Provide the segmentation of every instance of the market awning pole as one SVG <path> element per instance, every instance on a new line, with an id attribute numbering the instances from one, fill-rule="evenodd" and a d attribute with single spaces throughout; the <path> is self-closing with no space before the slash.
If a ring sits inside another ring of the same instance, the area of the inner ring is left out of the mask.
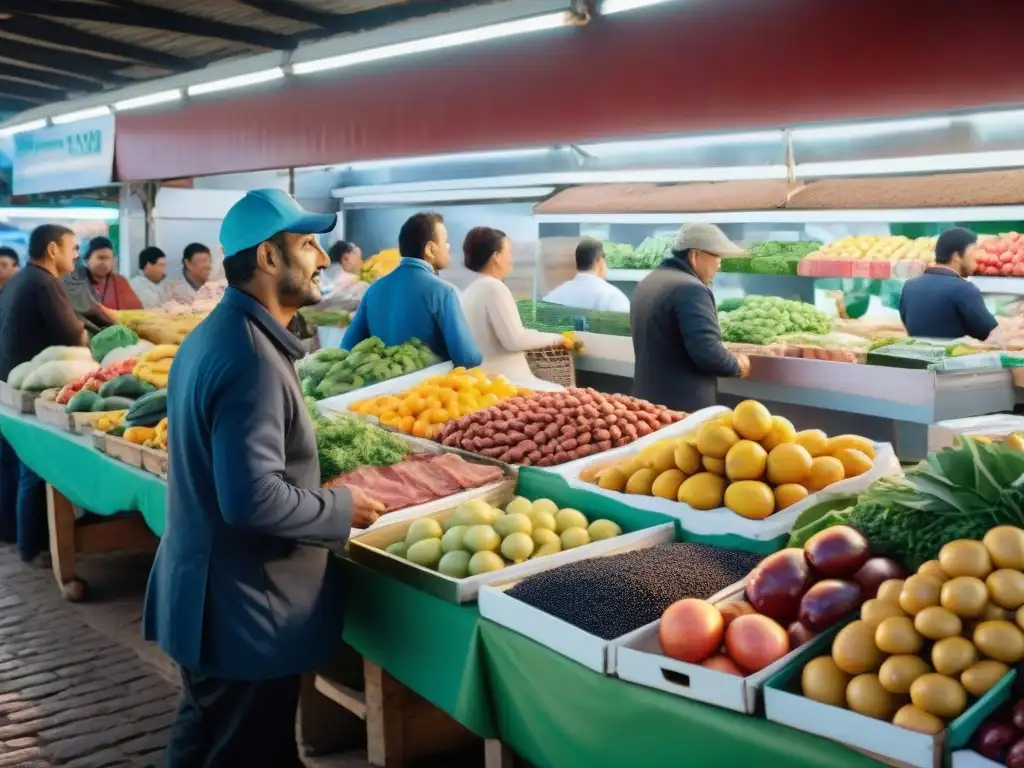
<path id="1" fill-rule="evenodd" d="M 790 183 L 796 182 L 796 168 L 795 155 L 793 149 L 792 134 L 792 130 L 788 128 L 784 130 L 785 154 L 785 162 L 787 170 L 787 178 Z"/>

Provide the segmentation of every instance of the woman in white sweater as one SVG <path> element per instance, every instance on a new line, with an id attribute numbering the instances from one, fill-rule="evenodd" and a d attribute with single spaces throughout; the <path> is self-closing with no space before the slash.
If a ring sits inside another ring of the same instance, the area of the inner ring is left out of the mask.
<path id="1" fill-rule="evenodd" d="M 461 299 L 466 319 L 483 356 L 483 367 L 488 373 L 503 374 L 517 384 L 528 386 L 534 378 L 525 357 L 524 352 L 568 343 L 560 334 L 544 333 L 524 328 L 512 293 L 503 281 L 511 271 L 513 264 L 511 242 L 504 232 L 488 227 L 476 227 L 467 234 L 463 244 L 465 266 L 480 275 L 463 293 Z"/>

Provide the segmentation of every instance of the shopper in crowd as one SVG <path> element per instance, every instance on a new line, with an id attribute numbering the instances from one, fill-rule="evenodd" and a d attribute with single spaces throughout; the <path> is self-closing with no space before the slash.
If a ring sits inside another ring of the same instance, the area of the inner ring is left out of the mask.
<path id="1" fill-rule="evenodd" d="M 110 309 L 115 310 L 141 309 L 143 305 L 133 290 L 128 280 L 116 271 L 117 264 L 112 243 L 107 237 L 94 237 L 90 241 L 79 271 L 79 277 L 88 282 L 97 302 Z"/>
<path id="2" fill-rule="evenodd" d="M 592 238 L 582 238 L 575 249 L 576 275 L 573 279 L 559 286 L 545 296 L 544 301 L 578 309 L 629 313 L 630 303 L 626 295 L 619 289 L 607 282 L 607 266 L 603 246 L 600 241 Z"/>
<path id="3" fill-rule="evenodd" d="M 4 287 L 13 276 L 18 272 L 20 265 L 20 259 L 18 254 L 13 248 L 6 246 L 0 246 L 0 291 Z"/>
<path id="4" fill-rule="evenodd" d="M 333 262 L 338 263 L 343 271 L 350 274 L 358 274 L 363 264 L 363 259 L 362 252 L 359 246 L 352 242 L 346 241 L 339 241 L 332 246 L 330 255 Z"/>
<path id="5" fill-rule="evenodd" d="M 76 315 L 62 281 L 63 277 L 73 272 L 78 252 L 78 243 L 74 233 L 63 226 L 48 224 L 36 228 L 30 235 L 28 265 L 9 281 L 0 295 L 0 380 L 6 381 L 12 369 L 34 357 L 49 346 L 83 346 L 88 341 L 83 324 Z M 9 444 L 3 443 L 0 447 L 0 538 L 10 542 L 17 541 L 21 558 L 29 562 L 49 547 L 45 486 L 44 481 L 17 458 Z"/>
<path id="6" fill-rule="evenodd" d="M 198 291 L 204 286 L 209 279 L 212 271 L 212 253 L 208 247 L 200 243 L 191 243 L 184 248 L 182 261 L 183 279 L 173 281 L 169 281 L 165 289 L 165 301 L 186 304 L 192 304 Z"/>
<path id="7" fill-rule="evenodd" d="M 344 337 L 342 347 L 349 350 L 362 340 L 372 336 L 380 337 L 388 346 L 402 343 L 418 337 L 442 360 L 451 360 L 457 366 L 472 367 L 480 364 L 482 355 L 469 329 L 455 288 L 440 278 L 437 273 L 450 265 L 450 248 L 443 216 L 435 213 L 416 213 L 404 223 L 399 234 L 400 264 L 396 269 L 373 283 L 366 292 Z"/>
<path id="8" fill-rule="evenodd" d="M 731 242 L 717 226 L 697 223 L 683 225 L 675 238 L 671 256 L 639 283 L 634 293 L 630 315 L 635 357 L 633 395 L 674 409 L 690 412 L 716 404 L 718 377 L 748 376 L 750 363 L 745 354 L 734 355 L 723 345 L 714 296 L 710 287 L 722 257 L 740 254 L 744 250 Z"/>
<path id="9" fill-rule="evenodd" d="M 943 231 L 937 241 L 935 251 L 935 265 L 926 269 L 922 275 L 907 282 L 902 289 L 899 306 L 900 316 L 910 336 L 951 339 L 967 336 L 983 341 L 996 329 L 998 322 L 986 306 L 981 290 L 965 278 L 974 273 L 978 236 L 973 231 L 957 227 Z"/>
<path id="10" fill-rule="evenodd" d="M 150 577 L 144 613 L 144 631 L 180 665 L 184 692 L 165 758 L 167 768 L 201 766 L 300 766 L 294 728 L 301 673 L 327 661 L 341 641 L 344 604 L 337 559 L 317 542 L 342 545 L 353 527 L 369 527 L 385 508 L 357 489 L 322 488 L 313 427 L 292 367 L 303 347 L 286 329 L 298 310 L 320 300 L 319 276 L 328 261 L 315 235 L 333 230 L 337 214 L 310 214 L 282 190 L 267 189 L 250 192 L 229 210 L 220 229 L 229 288 L 216 308 L 182 343 L 172 369 L 168 400 L 170 443 L 166 526 Z"/>
<path id="11" fill-rule="evenodd" d="M 338 241 L 332 245 L 328 251 L 328 255 L 331 263 L 324 272 L 321 279 L 323 296 L 327 298 L 337 291 L 346 290 L 358 282 L 358 274 L 363 262 L 361 251 L 359 247 L 353 243 L 346 241 Z"/>
<path id="12" fill-rule="evenodd" d="M 166 253 L 156 246 L 149 246 L 141 250 L 138 257 L 139 274 L 129 280 L 130 285 L 145 309 L 160 307 L 165 301 L 165 283 L 167 264 Z"/>
<path id="13" fill-rule="evenodd" d="M 465 267 L 479 275 L 463 293 L 461 299 L 466 319 L 483 356 L 483 362 L 488 372 L 504 374 L 520 385 L 529 386 L 533 377 L 523 352 L 555 346 L 564 346 L 568 341 L 561 335 L 540 332 L 524 328 L 511 290 L 503 283 L 513 268 L 512 243 L 503 231 L 487 227 L 476 227 L 467 234 L 463 244 Z"/>

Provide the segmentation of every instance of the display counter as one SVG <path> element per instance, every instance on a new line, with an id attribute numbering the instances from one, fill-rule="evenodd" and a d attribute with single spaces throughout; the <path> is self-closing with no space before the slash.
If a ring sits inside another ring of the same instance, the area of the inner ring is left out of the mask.
<path id="1" fill-rule="evenodd" d="M 926 455 L 928 427 L 936 422 L 1013 410 L 1018 395 L 1009 371 L 965 372 L 936 372 L 805 359 L 767 356 L 751 358 L 751 375 L 745 379 L 719 379 L 720 404 L 731 406 L 744 399 L 759 399 L 773 412 L 791 419 L 798 429 L 813 426 L 831 433 L 855 432 L 879 441 L 891 442 L 902 460 L 917 461 Z M 584 345 L 584 352 L 577 360 L 577 378 L 581 385 L 628 393 L 632 386 L 634 359 L 631 338 L 580 332 L 579 339 Z"/>
<path id="2" fill-rule="evenodd" d="M 867 767 L 878 763 L 837 743 L 753 717 L 632 684 L 594 672 L 514 632 L 482 619 L 476 604 L 454 605 L 346 559 L 343 563 L 349 590 L 346 606 L 345 640 L 365 657 L 482 738 L 499 738 L 534 765 L 550 768 L 578 765 L 594 767 L 669 764 L 684 745 L 689 765 L 757 764 L 765 766 Z M 26 463 L 61 494 L 106 517 L 122 510 L 140 512 L 155 533 L 164 531 L 166 482 L 95 451 L 87 438 L 73 436 L 0 406 L 0 430 Z M 537 472 L 531 475 L 540 486 L 532 492 L 542 494 L 555 476 Z"/>

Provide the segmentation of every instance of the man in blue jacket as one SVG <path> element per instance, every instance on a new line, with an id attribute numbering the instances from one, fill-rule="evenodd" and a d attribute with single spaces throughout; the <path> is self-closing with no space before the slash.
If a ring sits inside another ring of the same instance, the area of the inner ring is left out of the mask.
<path id="1" fill-rule="evenodd" d="M 228 288 L 221 302 L 182 344 L 173 364 L 168 390 L 169 472 L 166 527 L 150 577 L 144 613 L 144 632 L 180 665 L 183 685 L 181 705 L 165 758 L 167 768 L 266 766 L 299 767 L 295 722 L 301 673 L 326 661 L 341 642 L 344 607 L 337 565 L 328 550 L 311 542 L 343 544 L 352 528 L 371 525 L 384 508 L 356 489 L 322 489 L 315 437 L 293 364 L 304 350 L 286 328 L 299 309 L 320 301 L 319 275 L 329 262 L 315 235 L 335 228 L 335 214 L 310 214 L 280 190 L 255 190 L 231 207 L 220 230 Z"/>
<path id="2" fill-rule="evenodd" d="M 473 367 L 482 363 L 482 355 L 466 322 L 458 295 L 454 287 L 442 280 L 436 273 L 450 265 L 450 247 L 442 215 L 434 213 L 417 213 L 404 223 L 399 234 L 400 264 L 395 270 L 377 281 L 367 290 L 343 339 L 342 347 L 349 350 L 364 339 L 375 336 L 389 346 L 401 344 L 414 338 L 422 340 L 440 359 L 452 361 L 456 366 Z"/>
<path id="3" fill-rule="evenodd" d="M 971 230 L 957 227 L 943 231 L 937 241 L 935 251 L 935 266 L 928 268 L 921 276 L 908 281 L 904 286 L 900 298 L 899 308 L 901 319 L 910 335 L 929 338 L 952 339 L 968 336 L 984 341 L 999 324 L 986 306 L 980 289 L 965 279 L 974 272 L 976 264 L 974 255 L 979 237 Z"/>

